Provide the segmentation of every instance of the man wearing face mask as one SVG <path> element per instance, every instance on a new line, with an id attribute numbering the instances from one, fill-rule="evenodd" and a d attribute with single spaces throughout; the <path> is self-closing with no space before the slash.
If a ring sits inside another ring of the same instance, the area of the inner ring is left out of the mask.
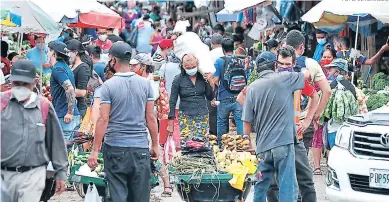
<path id="1" fill-rule="evenodd" d="M 109 52 L 108 51 L 112 46 L 112 41 L 108 39 L 107 30 L 105 29 L 98 29 L 97 32 L 98 39 L 95 40 L 95 45 L 100 47 L 103 52 L 105 53 Z"/>
<path id="2" fill-rule="evenodd" d="M 45 44 L 45 38 L 42 36 L 36 35 L 34 36 L 35 42 L 35 47 L 27 51 L 26 58 L 32 61 L 37 69 L 41 71 L 42 71 L 43 68 L 43 75 L 49 74 L 53 71 L 51 69 L 52 65 L 48 62 L 47 53 L 47 48 Z"/>
<path id="3" fill-rule="evenodd" d="M 332 90 L 333 89 L 334 89 L 341 86 L 345 88 L 344 89 L 349 91 L 353 94 L 355 99 L 357 99 L 356 94 L 356 90 L 354 86 L 350 81 L 351 77 L 347 74 L 349 73 L 348 62 L 345 60 L 340 58 L 336 58 L 338 59 L 333 60 L 331 64 L 324 66 L 328 69 L 329 79 L 331 81 L 332 81 L 330 85 Z M 327 136 L 330 149 L 331 148 L 335 145 L 335 139 L 337 130 L 341 127 L 341 123 L 338 123 L 332 119 L 331 118 L 328 122 L 327 127 Z"/>
<path id="4" fill-rule="evenodd" d="M 67 27 L 65 27 L 62 32 L 60 37 L 58 37 L 56 41 L 59 42 L 64 42 L 73 38 L 74 37 L 73 30 L 71 28 Z"/>
<path id="5" fill-rule="evenodd" d="M 107 188 L 110 194 L 110 201 L 121 202 L 129 201 L 150 202 L 150 157 L 153 161 L 158 159 L 158 135 L 157 120 L 154 111 L 154 104 L 152 87 L 148 79 L 138 76 L 132 72 L 129 66 L 129 62 L 131 59 L 131 46 L 124 42 L 116 42 L 109 51 L 110 59 L 109 65 L 111 71 L 116 72 L 114 76 L 103 84 L 101 91 L 100 115 L 96 124 L 96 130 L 93 146 L 93 150 L 88 161 L 88 165 L 92 168 L 99 166 L 97 160 L 100 146 L 104 137 L 104 148 L 103 152 L 107 184 Z M 152 144 L 149 150 L 148 131 L 150 132 Z"/>
<path id="6" fill-rule="evenodd" d="M 45 187 L 46 173 L 46 168 L 50 160 L 56 172 L 56 190 L 57 194 L 61 194 L 64 190 L 68 163 L 65 142 L 57 115 L 53 107 L 48 100 L 32 91 L 35 86 L 35 81 L 36 69 L 32 61 L 21 59 L 14 63 L 10 78 L 12 82 L 12 90 L 0 93 L 1 101 L 1 174 L 5 184 L 8 189 L 8 195 L 11 201 L 27 202 L 32 201 L 39 201 Z"/>
<path id="7" fill-rule="evenodd" d="M 80 124 L 80 115 L 76 103 L 75 82 L 74 75 L 71 69 L 68 65 L 69 61 L 69 57 L 67 54 L 68 49 L 66 48 L 66 44 L 59 42 L 53 42 L 55 41 L 49 43 L 49 50 L 48 54 L 49 62 L 53 65 L 53 69 L 50 80 L 50 84 L 52 100 L 53 105 L 59 119 L 64 136 L 67 141 L 71 141 L 73 137 L 75 128 Z"/>
<path id="8" fill-rule="evenodd" d="M 85 54 L 85 50 L 80 41 L 75 39 L 71 39 L 66 44 L 69 51 L 68 56 L 69 54 L 69 63 L 71 64 L 73 73 L 74 74 L 75 84 L 76 89 L 75 90 L 77 102 L 77 106 L 82 119 L 86 113 L 87 107 L 86 100 L 85 96 L 87 95 L 88 86 L 88 82 L 91 76 L 91 72 L 92 70 L 90 66 L 86 63 L 82 61 L 82 58 L 89 57 Z"/>
<path id="9" fill-rule="evenodd" d="M 323 31 L 319 30 L 317 30 L 316 33 L 316 38 L 318 43 L 316 46 L 316 47 L 313 58 L 314 59 L 318 62 L 320 62 L 322 53 L 325 49 L 333 49 L 334 47 L 333 42 L 328 39 L 327 38 L 327 33 Z"/>

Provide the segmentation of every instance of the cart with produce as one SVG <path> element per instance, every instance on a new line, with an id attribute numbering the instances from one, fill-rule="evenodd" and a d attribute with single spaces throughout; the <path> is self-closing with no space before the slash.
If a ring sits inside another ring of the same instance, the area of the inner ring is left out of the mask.
<path id="1" fill-rule="evenodd" d="M 196 137 L 186 134 L 181 134 L 182 139 L 181 142 L 181 152 L 174 155 L 168 167 L 169 171 L 170 182 L 174 184 L 182 200 L 189 202 L 241 202 L 245 201 L 251 189 L 251 187 L 258 179 L 257 168 L 258 160 L 255 155 L 243 150 L 248 148 L 246 143 L 247 137 L 225 134 L 222 138 L 222 152 L 219 148 L 216 136 L 208 135 L 204 137 Z"/>
<path id="2" fill-rule="evenodd" d="M 103 171 L 104 167 L 104 163 L 103 156 L 101 153 L 98 155 L 98 159 L 99 166 L 94 169 L 89 168 L 87 164 L 88 159 L 90 154 L 89 152 L 75 152 L 69 155 L 69 160 L 70 168 L 69 182 L 74 183 L 77 191 L 80 196 L 83 197 L 85 196 L 88 186 L 88 185 L 93 184 L 95 185 L 100 196 L 105 196 L 105 189 L 106 183 L 104 179 L 105 175 Z M 151 171 L 152 169 L 151 178 L 151 183 L 152 187 L 159 186 L 159 171 L 161 166 L 161 162 L 151 162 Z"/>

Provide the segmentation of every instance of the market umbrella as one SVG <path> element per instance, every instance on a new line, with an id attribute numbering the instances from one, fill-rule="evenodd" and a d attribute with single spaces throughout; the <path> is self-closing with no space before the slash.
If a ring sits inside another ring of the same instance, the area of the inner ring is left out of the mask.
<path id="1" fill-rule="evenodd" d="M 124 25 L 123 20 L 121 16 L 104 5 L 100 3 L 95 0 L 84 0 L 80 1 L 74 0 L 59 0 L 55 1 L 39 0 L 32 0 L 51 16 L 56 22 L 67 23 L 70 27 L 91 28 L 120 28 Z"/>
<path id="2" fill-rule="evenodd" d="M 1 25 L 9 27 L 20 27 L 21 25 L 21 16 L 12 12 L 9 10 L 0 10 L 0 13 Z"/>
<path id="3" fill-rule="evenodd" d="M 227 9 L 227 8 L 222 9 L 224 10 L 219 11 L 216 15 L 216 21 L 219 22 L 233 22 L 237 21 L 238 17 L 238 14 L 233 12 L 234 11 L 228 10 Z"/>
<path id="4" fill-rule="evenodd" d="M 225 0 L 225 4 L 224 6 L 226 9 L 235 13 L 238 12 L 254 7 L 262 5 L 262 6 L 271 4 L 271 1 L 267 0 L 246 0 L 242 1 L 236 0 Z"/>
<path id="5" fill-rule="evenodd" d="M 7 10 L 11 10 L 16 13 L 18 13 L 21 17 L 21 26 L 17 27 L 5 27 L 1 30 L 12 32 L 31 33 L 43 33 L 47 34 L 52 35 L 58 34 L 58 30 L 60 30 L 60 26 L 39 7 L 35 4 L 29 0 L 1 0 L 1 8 Z"/>
<path id="6" fill-rule="evenodd" d="M 343 26 L 347 23 L 356 23 L 356 35 L 358 35 L 360 24 L 366 24 L 371 23 L 375 20 L 384 23 L 389 23 L 389 15 L 387 11 L 389 7 L 389 1 L 360 1 L 356 2 L 352 1 L 334 0 L 323 0 L 305 14 L 302 18 L 302 20 L 312 23 L 315 27 L 324 30 L 335 26 Z M 357 41 L 358 37 L 356 37 L 355 44 L 355 49 L 357 49 Z M 354 60 L 354 66 L 356 61 Z"/>
<path id="7" fill-rule="evenodd" d="M 389 23 L 389 14 L 387 11 L 389 7 L 389 1 L 360 1 L 356 2 L 352 1 L 334 0 L 323 0 L 301 17 L 302 20 L 311 23 L 318 29 L 331 33 L 336 33 L 344 29 L 345 24 L 349 24 L 351 29 L 352 28 L 355 32 L 357 27 L 363 27 L 371 25 L 378 22 L 379 23 L 378 28 L 383 27 L 382 23 Z M 369 32 L 364 32 L 363 35 L 369 35 Z"/>

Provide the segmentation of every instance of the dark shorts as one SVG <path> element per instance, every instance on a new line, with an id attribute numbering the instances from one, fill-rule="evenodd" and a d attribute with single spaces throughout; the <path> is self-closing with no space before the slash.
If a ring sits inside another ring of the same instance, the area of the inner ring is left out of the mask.
<path id="1" fill-rule="evenodd" d="M 151 174 L 149 149 L 145 148 L 131 148 L 115 147 L 104 144 L 104 164 L 106 175 L 107 190 L 106 197 L 106 201 L 111 202 L 127 202 L 131 201 L 142 202 L 150 202 L 150 193 L 151 187 L 150 180 Z"/>

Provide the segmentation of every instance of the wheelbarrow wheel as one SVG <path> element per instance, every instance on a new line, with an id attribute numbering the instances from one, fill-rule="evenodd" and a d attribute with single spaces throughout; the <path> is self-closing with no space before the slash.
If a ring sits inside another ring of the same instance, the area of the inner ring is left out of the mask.
<path id="1" fill-rule="evenodd" d="M 81 198 L 84 198 L 85 197 L 84 184 L 74 184 L 74 186 L 78 194 Z"/>

